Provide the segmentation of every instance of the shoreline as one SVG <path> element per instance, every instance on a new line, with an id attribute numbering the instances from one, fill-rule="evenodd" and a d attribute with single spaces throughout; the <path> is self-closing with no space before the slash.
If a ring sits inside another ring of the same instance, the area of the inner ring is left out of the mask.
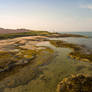
<path id="1" fill-rule="evenodd" d="M 91 53 L 88 52 L 87 51 L 85 47 L 86 46 L 77 45 L 79 44 L 68 43 L 64 41 L 56 40 L 49 40 L 50 36 L 45 35 L 47 36 L 40 35 L 42 36 L 36 36 L 20 37 L 16 37 L 18 38 L 0 40 L 0 58 L 0 68 L 1 70 L 0 75 L 1 75 L 0 79 L 0 83 L 1 85 L 2 83 L 4 87 L 0 87 L 0 90 L 5 88 L 7 87 L 11 88 L 15 88 L 19 86 L 20 85 L 24 85 L 32 80 L 34 80 L 42 73 L 44 73 L 40 69 L 41 66 L 45 66 L 49 64 L 50 64 L 50 62 L 54 56 L 54 49 L 51 48 L 47 46 L 37 46 L 38 43 L 47 41 L 51 44 L 56 47 L 60 47 L 69 48 L 73 50 L 69 55 L 72 58 L 79 60 L 84 60 L 81 57 L 85 55 L 83 55 L 85 52 L 86 56 L 85 57 L 87 58 L 87 54 L 89 53 L 88 58 Z M 57 35 L 59 36 L 56 36 L 52 34 L 52 37 L 57 38 L 61 36 Z M 79 54 L 75 55 L 77 53 L 83 54 L 82 55 L 79 59 Z M 25 74 L 27 71 L 27 75 L 24 76 L 24 72 Z M 7 79 L 11 80 L 8 83 Z M 12 67 L 8 68 L 10 64 L 10 66 Z M 45 76 L 42 76 L 43 80 L 44 79 L 43 77 Z M 67 35 L 68 37 L 71 35 Z M 79 34 L 78 36 L 75 37 L 79 37 Z M 88 62 L 87 59 L 85 60 Z M 6 85 L 3 84 L 4 82 Z M 71 36 L 76 36 L 74 35 L 73 35 Z M 85 38 L 84 35 L 83 38 Z M 16 82 L 13 81 L 15 80 Z M 78 55 L 78 57 L 76 56 Z M 3 72 L 2 70 L 3 68 Z M 64 35 L 65 37 L 65 34 Z M 19 81 L 20 80 L 22 81 Z M 12 81 L 14 82 L 11 82 Z"/>
<path id="2" fill-rule="evenodd" d="M 0 34 L 0 40 L 9 39 L 18 38 L 19 37 L 23 37 L 36 36 L 43 36 L 51 38 L 49 37 L 54 38 L 68 37 L 79 37 L 88 38 L 88 36 L 81 35 L 77 34 L 69 34 L 65 33 L 67 34 L 63 33 L 62 34 L 60 33 L 53 33 L 46 31 L 27 31 L 26 29 L 27 32 L 11 33 L 4 34 Z"/>

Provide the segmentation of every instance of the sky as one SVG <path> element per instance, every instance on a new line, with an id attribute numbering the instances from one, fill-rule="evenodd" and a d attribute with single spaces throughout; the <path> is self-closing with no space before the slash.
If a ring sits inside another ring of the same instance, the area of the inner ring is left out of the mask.
<path id="1" fill-rule="evenodd" d="M 45 30 L 50 31 L 67 32 L 79 32 L 77 31 L 83 32 L 88 31 L 92 31 L 92 0 L 0 0 L 0 27 L 5 28 L 13 29 L 20 28 L 24 28 L 36 30 Z"/>

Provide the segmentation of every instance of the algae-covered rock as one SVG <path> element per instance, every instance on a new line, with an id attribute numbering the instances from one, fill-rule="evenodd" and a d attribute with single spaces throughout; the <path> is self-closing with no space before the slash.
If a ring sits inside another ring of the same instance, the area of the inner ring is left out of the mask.
<path id="1" fill-rule="evenodd" d="M 80 74 L 76 75 L 72 75 L 71 77 L 63 79 L 64 80 L 60 82 L 57 88 L 57 92 L 92 92 L 92 76 L 82 75 L 84 74 Z"/>
<path id="2" fill-rule="evenodd" d="M 14 51 L 16 52 L 12 51 L 14 52 L 9 51 L 11 52 L 7 51 L 0 51 L 0 72 L 10 69 L 10 68 L 15 66 L 18 65 L 23 65 L 28 63 L 32 61 L 31 60 L 35 58 L 36 54 L 36 51 L 32 50 L 20 49 L 19 52 Z"/>

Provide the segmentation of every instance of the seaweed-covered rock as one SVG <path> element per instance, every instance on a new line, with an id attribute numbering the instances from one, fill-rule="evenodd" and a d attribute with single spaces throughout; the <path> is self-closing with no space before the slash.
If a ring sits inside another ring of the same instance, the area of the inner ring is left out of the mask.
<path id="1" fill-rule="evenodd" d="M 50 43 L 55 46 L 58 47 L 71 48 L 74 50 L 68 55 L 72 58 L 75 59 L 82 61 L 88 62 L 92 62 L 92 51 L 89 51 L 84 45 L 80 45 L 71 43 L 67 43 L 66 41 L 56 40 L 50 40 Z"/>
<path id="2" fill-rule="evenodd" d="M 71 77 L 63 79 L 63 81 L 62 81 L 58 84 L 57 91 L 58 92 L 92 92 L 92 76 L 82 75 L 84 74 L 79 74 L 77 75 L 72 75 Z"/>
<path id="3" fill-rule="evenodd" d="M 32 50 L 26 50 L 28 49 L 21 50 L 20 48 L 19 52 L 14 52 L 4 51 L 0 51 L 0 72 L 3 72 L 10 69 L 11 68 L 17 65 L 24 65 L 30 62 L 32 61 L 30 60 L 33 60 L 36 56 L 36 51 Z"/>

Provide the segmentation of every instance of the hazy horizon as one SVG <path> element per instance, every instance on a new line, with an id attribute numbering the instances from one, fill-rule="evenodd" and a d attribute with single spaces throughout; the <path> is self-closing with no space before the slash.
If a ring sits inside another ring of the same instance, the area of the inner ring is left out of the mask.
<path id="1" fill-rule="evenodd" d="M 0 0 L 0 26 L 1 28 L 12 29 L 23 28 L 35 30 L 42 30 L 58 32 L 87 32 L 87 31 L 91 32 L 92 30 L 92 0 Z"/>

